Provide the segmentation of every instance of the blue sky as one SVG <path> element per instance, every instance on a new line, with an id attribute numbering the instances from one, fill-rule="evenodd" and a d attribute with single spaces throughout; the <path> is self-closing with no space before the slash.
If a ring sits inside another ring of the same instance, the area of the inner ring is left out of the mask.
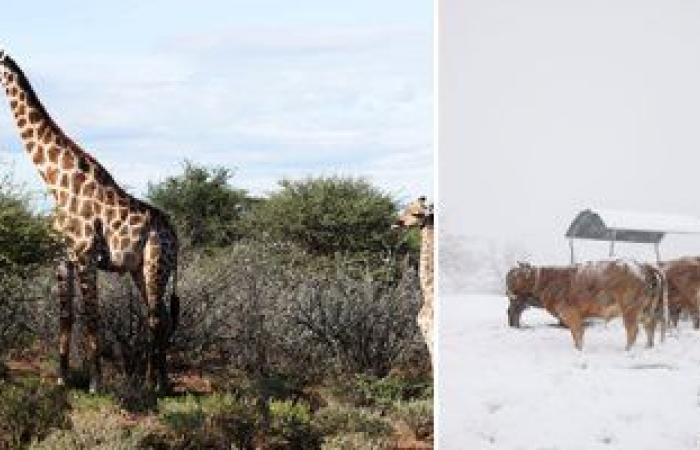
<path id="1" fill-rule="evenodd" d="M 140 196 L 148 183 L 178 172 L 184 159 L 207 164 L 221 164 L 235 169 L 234 184 L 260 195 L 275 189 L 278 179 L 333 174 L 365 176 L 403 201 L 424 193 L 432 196 L 432 23 L 432 1 L 341 2 L 260 0 L 256 1 L 127 1 L 116 3 L 77 1 L 48 2 L 33 8 L 14 3 L 2 6 L 0 42 L 25 70 L 43 102 L 57 122 L 111 171 L 116 180 Z M 7 106 L 0 108 L 0 164 L 12 167 L 18 179 L 41 191 L 39 179 L 22 150 Z"/>

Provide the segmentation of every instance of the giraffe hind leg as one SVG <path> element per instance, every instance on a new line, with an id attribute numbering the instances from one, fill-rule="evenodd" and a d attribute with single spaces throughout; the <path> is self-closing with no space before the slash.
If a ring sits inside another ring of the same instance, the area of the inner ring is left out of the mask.
<path id="1" fill-rule="evenodd" d="M 169 386 L 167 377 L 166 356 L 168 335 L 167 331 L 168 319 L 163 298 L 169 273 L 159 258 L 155 261 L 145 262 L 142 279 L 136 282 L 145 298 L 148 311 L 148 326 L 150 335 L 146 378 L 150 386 L 161 392 L 166 392 Z M 135 278 L 140 277 L 136 274 Z"/>
<path id="2" fill-rule="evenodd" d="M 57 281 L 60 312 L 59 323 L 59 371 L 57 379 L 57 385 L 64 385 L 68 382 L 69 372 L 70 346 L 74 316 L 73 311 L 73 300 L 75 292 L 75 268 L 72 262 L 65 260 L 59 263 L 56 274 Z"/>

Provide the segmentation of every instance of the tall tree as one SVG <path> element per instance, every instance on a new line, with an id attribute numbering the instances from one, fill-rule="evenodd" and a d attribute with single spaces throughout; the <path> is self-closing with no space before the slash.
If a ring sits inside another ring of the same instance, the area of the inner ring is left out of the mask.
<path id="1" fill-rule="evenodd" d="M 241 238 L 242 234 L 240 219 L 250 207 L 254 200 L 248 196 L 245 190 L 235 188 L 230 184 L 233 174 L 230 169 L 223 167 L 208 167 L 185 161 L 183 174 L 169 177 L 160 183 L 149 184 L 147 195 L 149 200 L 169 213 L 180 230 L 182 238 L 195 246 L 225 246 Z"/>
<path id="2" fill-rule="evenodd" d="M 331 255 L 335 253 L 383 253 L 395 247 L 399 236 L 389 229 L 396 216 L 397 208 L 391 196 L 372 185 L 364 178 L 338 177 L 319 177 L 300 180 L 284 180 L 280 182 L 280 190 L 255 207 L 247 223 L 251 233 L 255 235 L 266 235 L 275 240 L 293 242 L 316 254 Z"/>

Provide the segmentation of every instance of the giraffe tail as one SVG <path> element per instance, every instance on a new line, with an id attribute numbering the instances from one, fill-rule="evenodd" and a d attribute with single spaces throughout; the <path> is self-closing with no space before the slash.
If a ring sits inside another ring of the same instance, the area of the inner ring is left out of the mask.
<path id="1" fill-rule="evenodd" d="M 173 288 L 169 303 L 170 309 L 170 319 L 171 323 L 170 334 L 172 335 L 177 328 L 179 324 L 180 308 L 180 302 L 179 297 L 177 293 L 178 269 L 177 258 L 175 258 L 175 262 L 172 273 L 173 277 Z"/>

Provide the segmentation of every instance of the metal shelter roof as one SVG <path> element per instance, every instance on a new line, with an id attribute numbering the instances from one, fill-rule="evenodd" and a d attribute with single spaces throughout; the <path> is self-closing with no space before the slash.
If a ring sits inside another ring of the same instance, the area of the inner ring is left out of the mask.
<path id="1" fill-rule="evenodd" d="M 679 215 L 651 214 L 635 212 L 608 210 L 600 210 L 586 209 L 578 214 L 569 227 L 565 237 L 573 239 L 588 239 L 610 241 L 618 241 L 640 243 L 649 243 L 658 244 L 667 233 L 682 234 L 700 233 L 700 219 L 694 217 Z"/>

